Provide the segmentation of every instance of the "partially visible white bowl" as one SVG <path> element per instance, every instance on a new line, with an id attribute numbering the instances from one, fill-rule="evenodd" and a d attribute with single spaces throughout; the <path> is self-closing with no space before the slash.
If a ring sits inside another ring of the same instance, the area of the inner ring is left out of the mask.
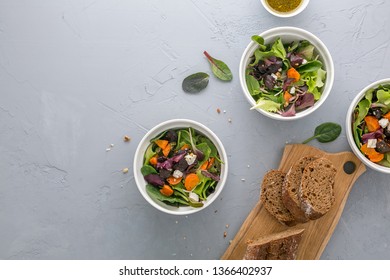
<path id="1" fill-rule="evenodd" d="M 352 129 L 353 117 L 354 112 L 357 105 L 365 95 L 366 92 L 370 89 L 378 87 L 379 85 L 390 84 L 390 77 L 385 79 L 379 80 L 370 84 L 360 91 L 353 100 L 350 105 L 346 117 L 346 133 L 348 142 L 354 154 L 368 167 L 372 169 L 383 173 L 390 174 L 390 168 L 378 164 L 371 161 L 362 153 L 357 145 L 354 140 L 353 131 Z"/>
<path id="2" fill-rule="evenodd" d="M 225 185 L 228 172 L 228 160 L 226 152 L 222 143 L 218 137 L 206 126 L 196 121 L 185 119 L 173 119 L 160 123 L 147 132 L 140 142 L 136 150 L 134 158 L 133 170 L 135 181 L 140 192 L 147 202 L 157 209 L 168 214 L 179 215 L 186 215 L 198 212 L 208 207 L 221 193 Z M 154 199 L 149 196 L 146 190 L 146 182 L 140 170 L 143 165 L 144 157 L 145 152 L 150 143 L 150 140 L 166 130 L 171 129 L 187 128 L 191 127 L 211 140 L 216 147 L 223 163 L 221 169 L 220 179 L 213 193 L 209 195 L 207 201 L 205 201 L 203 207 L 199 208 L 190 207 L 188 206 L 176 207 L 168 205 L 160 201 Z"/>
<path id="3" fill-rule="evenodd" d="M 265 9 L 270 13 L 275 16 L 287 18 L 285 17 L 291 17 L 297 15 L 303 11 L 307 6 L 309 4 L 310 0 L 302 0 L 298 7 L 291 11 L 287 12 L 281 12 L 277 11 L 270 6 L 267 2 L 267 0 L 261 0 L 261 2 Z"/>
<path id="4" fill-rule="evenodd" d="M 286 26 L 284 27 L 277 27 L 266 31 L 260 34 L 258 34 L 264 38 L 266 44 L 273 42 L 280 37 L 283 43 L 289 43 L 293 41 L 306 40 L 310 41 L 315 48 L 315 53 L 319 54 L 319 59 L 323 64 L 323 69 L 327 72 L 326 77 L 322 91 L 321 98 L 311 107 L 299 112 L 297 112 L 295 116 L 287 117 L 282 116 L 279 114 L 270 112 L 257 108 L 255 109 L 264 115 L 273 119 L 288 121 L 299 119 L 312 113 L 321 106 L 329 95 L 333 85 L 334 77 L 334 64 L 330 53 L 324 43 L 317 37 L 308 31 L 299 28 Z M 258 46 L 256 42 L 251 41 L 245 50 L 241 58 L 239 68 L 239 73 L 240 83 L 245 96 L 251 105 L 251 107 L 256 106 L 256 101 L 251 95 L 247 87 L 245 75 L 246 69 L 250 62 L 250 60 Z"/>

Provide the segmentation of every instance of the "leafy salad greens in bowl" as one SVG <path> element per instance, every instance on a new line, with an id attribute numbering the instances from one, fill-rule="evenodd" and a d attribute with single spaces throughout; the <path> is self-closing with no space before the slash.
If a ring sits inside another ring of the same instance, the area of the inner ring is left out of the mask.
<path id="1" fill-rule="evenodd" d="M 390 173 L 390 79 L 385 79 L 373 83 L 362 90 L 355 98 L 351 104 L 347 114 L 347 121 L 346 125 L 347 131 L 347 139 L 353 151 L 359 159 L 368 166 L 378 171 L 386 173 Z"/>
<path id="2" fill-rule="evenodd" d="M 225 183 L 227 175 L 227 157 L 222 144 L 215 134 L 205 126 L 194 121 L 181 119 L 168 121 L 158 125 L 147 133 L 138 146 L 134 161 L 134 172 L 137 185 L 141 193 L 148 202 L 161 211 L 172 214 L 190 214 L 205 208 L 219 195 Z"/>
<path id="3" fill-rule="evenodd" d="M 251 109 L 255 109 L 269 117 L 282 120 L 292 120 L 306 116 L 318 108 L 325 100 L 329 94 L 333 84 L 334 75 L 332 58 L 326 47 L 316 36 L 302 29 L 291 27 L 279 27 L 267 31 L 259 35 L 252 36 L 252 41 L 245 50 L 240 63 L 240 81 L 245 95 L 252 106 Z"/>

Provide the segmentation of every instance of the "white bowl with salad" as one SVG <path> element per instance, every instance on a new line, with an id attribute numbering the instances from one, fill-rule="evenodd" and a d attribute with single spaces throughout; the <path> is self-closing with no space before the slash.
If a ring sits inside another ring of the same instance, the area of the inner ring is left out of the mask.
<path id="1" fill-rule="evenodd" d="M 220 194 L 225 184 L 228 170 L 227 154 L 221 141 L 208 127 L 198 122 L 186 119 L 174 119 L 160 123 L 146 133 L 138 145 L 134 158 L 133 170 L 136 183 L 141 194 L 152 206 L 165 213 L 177 215 L 186 215 L 197 212 L 209 206 Z"/>
<path id="2" fill-rule="evenodd" d="M 245 50 L 240 61 L 239 71 L 240 83 L 245 96 L 251 105 L 250 109 L 256 110 L 266 116 L 278 120 L 297 120 L 312 113 L 321 106 L 329 95 L 333 85 L 334 77 L 334 67 L 331 55 L 324 43 L 318 37 L 303 29 L 292 27 L 277 27 L 251 37 L 252 41 Z"/>
<path id="3" fill-rule="evenodd" d="M 390 78 L 386 78 L 375 82 L 365 87 L 353 100 L 347 112 L 346 123 L 347 138 L 352 150 L 359 159 L 367 166 L 377 171 L 390 174 Z"/>

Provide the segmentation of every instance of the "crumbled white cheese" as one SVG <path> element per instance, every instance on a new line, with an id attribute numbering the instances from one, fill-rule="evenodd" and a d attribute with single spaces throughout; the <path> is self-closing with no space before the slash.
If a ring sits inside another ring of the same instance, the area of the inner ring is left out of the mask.
<path id="1" fill-rule="evenodd" d="M 189 198 L 193 199 L 194 201 L 199 202 L 199 197 L 196 193 L 190 192 L 189 193 Z"/>
<path id="2" fill-rule="evenodd" d="M 172 176 L 175 178 L 180 178 L 184 175 L 183 174 L 180 170 L 176 170 L 174 171 Z"/>
<path id="3" fill-rule="evenodd" d="M 276 81 L 278 77 L 273 73 L 271 75 Z"/>
<path id="4" fill-rule="evenodd" d="M 369 148 L 376 148 L 377 140 L 378 139 L 368 139 L 367 146 Z"/>
<path id="5" fill-rule="evenodd" d="M 308 61 L 305 59 L 303 59 L 302 64 L 306 64 Z"/>
<path id="6" fill-rule="evenodd" d="M 190 165 L 194 163 L 196 159 L 196 155 L 192 153 L 185 155 L 185 159 L 188 165 Z"/>
<path id="7" fill-rule="evenodd" d="M 290 89 L 290 93 L 293 94 L 295 93 L 296 89 L 297 88 L 293 87 Z"/>
<path id="8" fill-rule="evenodd" d="M 383 118 L 379 120 L 379 125 L 383 128 L 385 128 L 387 125 L 388 127 L 389 121 L 387 118 Z"/>

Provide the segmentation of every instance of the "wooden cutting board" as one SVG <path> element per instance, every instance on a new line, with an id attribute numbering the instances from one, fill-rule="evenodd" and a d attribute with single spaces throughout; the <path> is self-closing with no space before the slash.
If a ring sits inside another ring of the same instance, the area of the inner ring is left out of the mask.
<path id="1" fill-rule="evenodd" d="M 322 156 L 331 160 L 337 170 L 335 181 L 335 203 L 329 212 L 322 217 L 316 220 L 294 226 L 297 228 L 305 228 L 297 255 L 297 259 L 312 260 L 319 259 L 329 240 L 339 220 L 351 189 L 354 183 L 358 178 L 366 169 L 363 163 L 351 152 L 343 152 L 334 154 L 325 152 L 312 146 L 300 144 L 292 144 L 285 147 L 280 164 L 278 169 L 287 172 L 292 165 L 298 161 L 301 157 L 311 155 Z M 246 242 L 268 234 L 282 231 L 289 228 L 281 224 L 272 216 L 267 211 L 259 200 L 244 222 L 224 254 L 221 259 L 232 260 L 242 259 L 246 249 Z M 344 167 L 352 167 L 352 174 L 350 170 L 344 171 Z"/>

